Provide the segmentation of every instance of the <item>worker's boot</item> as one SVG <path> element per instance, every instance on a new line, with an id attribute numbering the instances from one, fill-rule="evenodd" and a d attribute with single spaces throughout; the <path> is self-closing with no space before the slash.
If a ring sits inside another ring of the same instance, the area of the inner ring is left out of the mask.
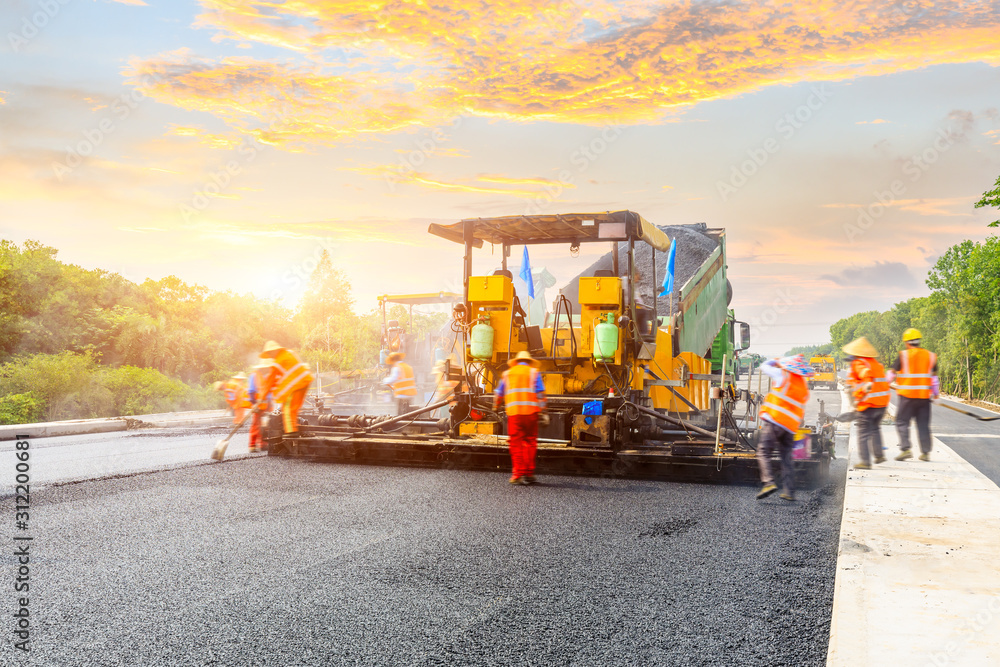
<path id="1" fill-rule="evenodd" d="M 780 499 L 791 502 L 795 501 L 795 498 L 793 494 L 789 493 L 782 493 L 778 495 Z"/>
<path id="2" fill-rule="evenodd" d="M 923 453 L 919 455 L 918 459 L 921 461 L 928 462 L 930 461 L 929 454 L 925 453 Z"/>
<path id="3" fill-rule="evenodd" d="M 872 467 L 870 463 L 863 462 L 859 462 L 854 465 L 854 469 L 866 470 L 870 470 Z"/>
<path id="4" fill-rule="evenodd" d="M 903 450 L 896 456 L 894 460 L 899 461 L 903 461 L 912 458 L 912 452 L 909 450 Z"/>
<path id="5" fill-rule="evenodd" d="M 513 485 L 523 485 L 528 483 L 525 482 L 523 477 L 514 475 L 509 479 L 509 483 Z"/>
<path id="6" fill-rule="evenodd" d="M 755 498 L 762 499 L 767 497 L 774 493 L 777 489 L 776 485 L 772 483 L 769 483 L 764 485 Z"/>
<path id="7" fill-rule="evenodd" d="M 886 458 L 883 456 L 877 456 L 873 459 L 875 464 L 880 464 L 885 462 Z"/>
<path id="8" fill-rule="evenodd" d="M 538 483 L 536 478 L 534 474 L 528 474 L 530 475 L 525 475 L 523 479 L 524 479 L 526 484 L 533 485 Z"/>

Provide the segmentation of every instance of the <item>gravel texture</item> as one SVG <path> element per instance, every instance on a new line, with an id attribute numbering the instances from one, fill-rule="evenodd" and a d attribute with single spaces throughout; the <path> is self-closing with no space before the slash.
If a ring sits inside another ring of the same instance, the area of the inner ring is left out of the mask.
<path id="1" fill-rule="evenodd" d="M 677 248 L 675 260 L 675 298 L 678 291 L 694 274 L 715 249 L 719 243 L 699 230 L 706 228 L 702 223 L 694 225 L 667 225 L 658 227 L 670 237 L 677 239 Z M 641 274 L 638 292 L 651 308 L 653 295 L 658 292 L 666 272 L 668 255 L 666 251 L 656 253 L 656 276 L 654 285 L 654 273 L 652 269 L 652 247 L 642 242 L 635 244 L 635 263 Z M 578 278 L 584 276 L 592 276 L 596 270 L 611 270 L 613 266 L 612 253 L 608 252 L 573 279 L 561 293 L 574 303 L 578 304 Z M 621 243 L 619 247 L 619 261 L 620 271 L 623 275 L 627 273 L 627 244 Z M 658 312 L 663 315 L 668 313 L 670 301 L 668 296 L 658 297 Z M 679 306 L 675 302 L 675 309 Z"/>
<path id="2" fill-rule="evenodd" d="M 754 488 L 546 476 L 538 487 L 510 487 L 505 474 L 309 463 L 265 457 L 44 488 L 32 494 L 32 649 L 29 663 L 13 652 L 9 636 L 0 649 L 0 664 L 87 665 L 825 665 L 844 480 L 844 462 L 836 461 L 827 487 L 799 494 L 799 501 L 754 500 Z"/>

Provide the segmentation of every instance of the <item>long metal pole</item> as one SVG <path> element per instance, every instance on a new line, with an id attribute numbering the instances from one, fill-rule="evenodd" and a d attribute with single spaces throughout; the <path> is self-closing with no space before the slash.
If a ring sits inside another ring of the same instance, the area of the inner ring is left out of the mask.
<path id="1" fill-rule="evenodd" d="M 380 428 L 400 422 L 408 419 L 437 409 L 449 404 L 452 399 L 448 399 L 426 406 L 417 409 L 390 419 L 373 424 L 364 430 L 368 432 L 376 428 Z"/>
<path id="2" fill-rule="evenodd" d="M 716 435 L 708 430 L 690 424 L 682 420 L 665 415 L 651 409 L 633 404 L 631 405 L 640 412 L 661 420 L 674 424 L 688 430 L 710 437 Z"/>
<path id="3" fill-rule="evenodd" d="M 717 456 L 721 453 L 720 449 L 721 427 L 721 422 L 723 409 L 726 374 L 726 367 L 727 355 L 724 353 L 722 364 L 722 373 L 720 383 L 720 395 L 718 407 L 717 425 L 715 447 L 715 455 Z"/>

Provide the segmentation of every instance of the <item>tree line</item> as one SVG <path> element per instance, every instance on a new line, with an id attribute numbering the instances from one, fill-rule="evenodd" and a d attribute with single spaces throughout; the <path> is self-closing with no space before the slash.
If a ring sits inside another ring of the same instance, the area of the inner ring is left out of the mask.
<path id="1" fill-rule="evenodd" d="M 272 339 L 302 351 L 305 358 L 327 372 L 376 366 L 378 359 L 382 315 L 373 309 L 362 315 L 354 314 L 350 283 L 324 252 L 296 309 L 288 309 L 277 301 L 229 291 L 219 292 L 185 282 L 175 276 L 135 283 L 116 273 L 59 262 L 57 249 L 29 240 L 22 245 L 0 240 L 0 423 L 23 423 L 48 420 L 132 415 L 177 410 L 216 408 L 224 406 L 220 393 L 211 391 L 212 382 L 226 378 L 253 365 L 264 341 Z M 444 321 L 441 317 L 415 317 L 417 328 L 430 329 Z"/>
<path id="2" fill-rule="evenodd" d="M 973 399 L 1000 400 L 1000 239 L 992 236 L 982 243 L 967 240 L 948 249 L 938 260 L 927 276 L 926 283 L 931 290 L 930 296 L 909 299 L 884 312 L 872 311 L 858 313 L 835 323 L 830 329 L 832 343 L 837 349 L 863 334 L 873 343 L 883 361 L 894 360 L 904 331 L 913 326 L 923 335 L 922 345 L 938 355 L 940 376 L 943 391 Z"/>
<path id="3" fill-rule="evenodd" d="M 951 247 L 938 259 L 926 278 L 931 294 L 895 304 L 891 310 L 861 312 L 840 320 L 830 327 L 831 346 L 839 360 L 841 347 L 859 336 L 866 336 L 879 352 L 880 359 L 888 365 L 892 363 L 902 346 L 901 338 L 904 331 L 911 327 L 918 329 L 923 336 L 922 345 L 938 355 L 939 373 L 943 391 L 968 398 L 995 401 L 1000 400 L 1000 239 L 992 235 L 981 243 L 967 240 Z M 974 208 L 991 207 L 1000 208 L 1000 176 L 991 190 L 985 192 Z M 989 227 L 1000 227 L 998 220 L 989 223 Z M 793 352 L 808 349 L 796 348 Z"/>

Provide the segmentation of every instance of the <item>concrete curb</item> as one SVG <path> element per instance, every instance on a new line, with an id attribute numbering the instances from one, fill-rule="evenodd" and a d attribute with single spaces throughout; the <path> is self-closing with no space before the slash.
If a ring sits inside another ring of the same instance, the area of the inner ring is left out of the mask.
<path id="1" fill-rule="evenodd" d="M 1000 612 L 1000 572 L 994 563 L 1000 548 L 1000 488 L 935 437 L 931 462 L 889 460 L 871 470 L 848 470 L 845 490 L 827 667 L 898 664 L 919 667 L 1000 664 L 1000 634 L 995 631 Z M 882 427 L 883 443 L 891 453 L 898 441 L 893 426 Z M 856 429 L 852 429 L 847 463 L 858 460 Z"/>
<path id="2" fill-rule="evenodd" d="M 183 412 L 83 420 L 67 420 L 63 421 L 0 426 L 0 441 L 13 440 L 21 436 L 36 438 L 113 432 L 134 429 L 228 425 L 232 422 L 225 410 Z"/>

